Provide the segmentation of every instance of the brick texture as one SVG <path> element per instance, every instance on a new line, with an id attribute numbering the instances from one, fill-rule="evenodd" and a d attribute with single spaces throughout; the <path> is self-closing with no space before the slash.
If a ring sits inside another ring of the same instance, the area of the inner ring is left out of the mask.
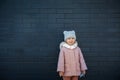
<path id="1" fill-rule="evenodd" d="M 56 71 L 59 51 L 59 43 L 63 40 L 63 36 L 62 32 L 65 30 L 76 30 L 77 40 L 81 48 L 85 58 L 86 64 L 87 62 L 88 70 L 86 76 L 86 80 L 120 80 L 120 52 L 120 11 L 119 0 L 1 0 L 0 3 L 0 80 L 56 80 L 61 80 Z"/>

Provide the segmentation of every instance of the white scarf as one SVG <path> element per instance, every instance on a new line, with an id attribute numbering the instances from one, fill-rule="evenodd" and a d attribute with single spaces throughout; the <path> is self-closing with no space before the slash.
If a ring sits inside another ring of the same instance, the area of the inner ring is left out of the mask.
<path id="1" fill-rule="evenodd" d="M 63 47 L 70 48 L 68 49 L 73 49 L 77 47 L 78 45 L 78 43 L 76 41 L 73 45 L 69 45 L 65 42 L 61 42 L 60 45 L 60 49 Z"/>

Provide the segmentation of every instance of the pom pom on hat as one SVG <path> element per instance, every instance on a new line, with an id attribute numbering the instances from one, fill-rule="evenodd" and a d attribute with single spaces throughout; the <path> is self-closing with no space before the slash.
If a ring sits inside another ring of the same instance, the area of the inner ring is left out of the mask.
<path id="1" fill-rule="evenodd" d="M 73 30 L 71 31 L 65 31 L 63 32 L 64 36 L 64 40 L 66 40 L 68 38 L 72 38 L 76 39 L 75 31 Z"/>

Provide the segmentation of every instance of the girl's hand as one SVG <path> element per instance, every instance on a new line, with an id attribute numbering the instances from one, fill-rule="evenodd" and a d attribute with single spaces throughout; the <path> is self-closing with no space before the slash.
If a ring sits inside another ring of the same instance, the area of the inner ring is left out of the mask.
<path id="1" fill-rule="evenodd" d="M 85 69 L 83 72 L 82 70 L 82 74 L 86 74 L 86 73 Z"/>
<path id="2" fill-rule="evenodd" d="M 60 70 L 59 75 L 60 77 L 64 75 L 64 72 L 61 72 Z"/>

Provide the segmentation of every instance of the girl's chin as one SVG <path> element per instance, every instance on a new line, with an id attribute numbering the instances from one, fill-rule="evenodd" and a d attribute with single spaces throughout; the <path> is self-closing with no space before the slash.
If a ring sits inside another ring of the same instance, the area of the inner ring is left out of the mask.
<path id="1" fill-rule="evenodd" d="M 73 45 L 75 43 L 69 43 L 69 45 Z"/>

